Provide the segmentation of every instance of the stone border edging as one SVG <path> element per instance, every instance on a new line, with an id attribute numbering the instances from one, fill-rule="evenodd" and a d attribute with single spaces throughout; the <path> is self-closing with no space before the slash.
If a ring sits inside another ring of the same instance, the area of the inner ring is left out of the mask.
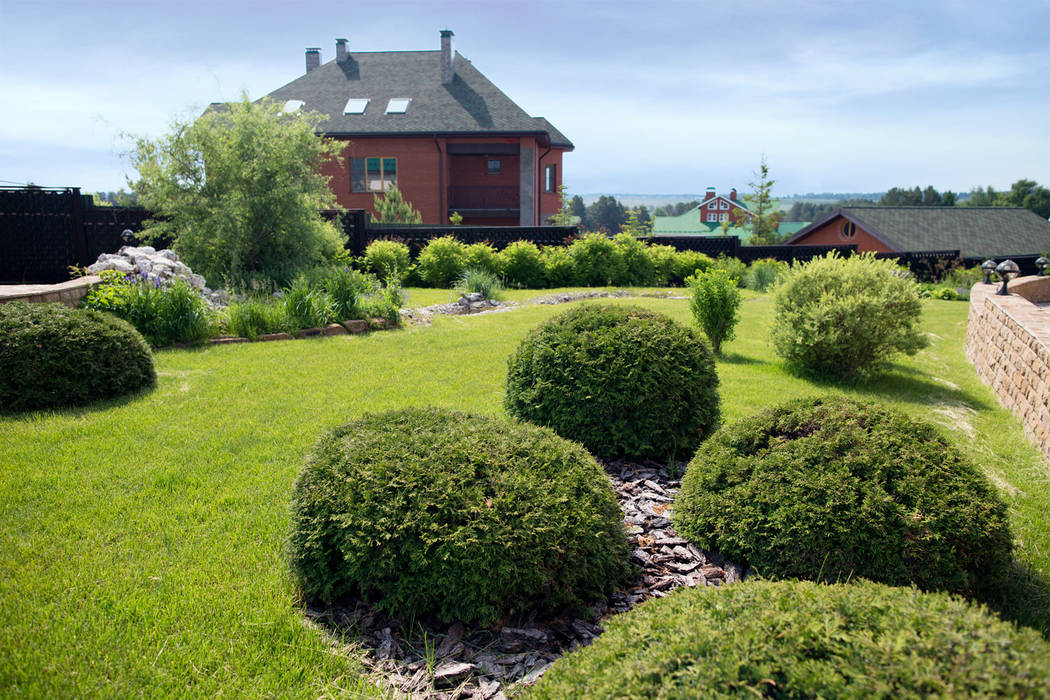
<path id="1" fill-rule="evenodd" d="M 79 302 L 93 286 L 101 283 L 101 278 L 94 275 L 89 275 L 52 285 L 42 284 L 12 285 L 0 285 L 0 303 L 6 303 L 19 300 L 23 300 L 31 303 L 59 303 L 75 308 Z"/>
<path id="2" fill-rule="evenodd" d="M 1050 277 L 1024 277 L 1013 280 L 1008 286 L 1011 295 L 1000 296 L 995 293 L 999 285 L 975 284 L 971 290 L 965 349 L 967 358 L 974 366 L 980 379 L 992 389 L 1002 405 L 1010 410 L 1020 421 L 1027 437 L 1050 459 L 1050 308 L 1040 308 L 1036 303 L 1050 297 Z"/>

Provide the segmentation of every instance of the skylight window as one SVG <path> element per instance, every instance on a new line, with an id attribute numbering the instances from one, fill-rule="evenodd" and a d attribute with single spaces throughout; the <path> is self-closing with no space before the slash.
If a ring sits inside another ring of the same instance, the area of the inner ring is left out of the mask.
<path id="1" fill-rule="evenodd" d="M 370 102 L 369 98 L 349 98 L 344 109 L 344 115 L 359 114 L 364 114 L 367 106 Z"/>
<path id="2" fill-rule="evenodd" d="M 283 112 L 287 114 L 291 114 L 297 112 L 304 106 L 305 102 L 301 100 L 288 100 L 285 104 Z"/>
<path id="3" fill-rule="evenodd" d="M 411 98 L 393 98 L 389 100 L 385 114 L 401 114 L 406 113 L 408 107 L 411 101 Z"/>

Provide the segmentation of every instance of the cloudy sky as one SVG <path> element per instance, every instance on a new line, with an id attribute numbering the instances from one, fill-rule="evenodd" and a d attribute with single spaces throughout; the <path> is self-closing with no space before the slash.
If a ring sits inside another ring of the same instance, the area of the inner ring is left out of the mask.
<path id="1" fill-rule="evenodd" d="M 873 192 L 904 184 L 965 191 L 978 184 L 1004 188 L 1022 176 L 1050 185 L 1050 1 L 753 2 L 536 0 L 331 2 L 115 0 L 0 0 L 0 184 L 25 183 L 111 191 L 125 185 L 127 134 L 159 137 L 174 117 L 191 117 L 213 101 L 262 96 L 304 72 L 304 47 L 322 46 L 322 62 L 334 58 L 334 38 L 349 37 L 351 51 L 438 49 L 440 28 L 453 29 L 458 50 L 531 115 L 547 117 L 576 144 L 565 165 L 566 184 L 572 193 L 694 193 L 709 185 L 745 188 L 764 153 L 780 195 L 811 192 Z"/>

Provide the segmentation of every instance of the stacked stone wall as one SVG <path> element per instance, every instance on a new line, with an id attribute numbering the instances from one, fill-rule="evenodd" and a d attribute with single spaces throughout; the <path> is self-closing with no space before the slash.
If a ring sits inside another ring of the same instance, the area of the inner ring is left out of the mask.
<path id="1" fill-rule="evenodd" d="M 982 380 L 991 387 L 1002 404 L 1013 412 L 1021 422 L 1027 436 L 1050 458 L 1050 302 L 1050 278 L 1024 277 L 1012 281 L 1007 289 L 1012 293 L 1006 296 L 995 295 L 998 285 L 977 284 L 972 288 L 966 340 L 966 354 Z"/>

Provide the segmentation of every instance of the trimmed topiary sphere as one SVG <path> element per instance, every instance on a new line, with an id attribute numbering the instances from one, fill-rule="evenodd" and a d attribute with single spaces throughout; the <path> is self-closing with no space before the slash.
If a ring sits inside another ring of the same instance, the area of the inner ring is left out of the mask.
<path id="1" fill-rule="evenodd" d="M 712 354 L 701 334 L 661 314 L 636 307 L 616 305 L 588 305 L 565 312 L 530 331 L 509 360 L 505 405 L 508 413 L 523 420 L 550 427 L 564 437 L 578 441 L 600 456 L 664 457 L 691 454 L 716 425 L 719 415 L 716 372 Z"/>
<path id="2" fill-rule="evenodd" d="M 914 583 L 924 589 L 942 589 L 971 594 L 991 583 L 1010 561 L 1012 540 L 1004 503 L 988 480 L 932 427 L 894 411 L 838 397 L 792 401 L 723 428 L 708 440 L 690 463 L 674 505 L 673 520 L 679 534 L 734 561 L 746 561 L 762 575 L 840 581 L 859 576 L 891 584 Z"/>
<path id="3" fill-rule="evenodd" d="M 152 354 L 142 335 L 126 322 L 104 313 L 66 307 L 59 304 L 33 304 L 18 301 L 0 305 L 0 411 L 11 412 L 79 405 L 122 395 L 152 386 L 156 379 Z"/>
<path id="4" fill-rule="evenodd" d="M 681 589 L 668 597 L 650 600 L 628 613 L 610 618 L 603 633 L 593 644 L 561 658 L 523 697 L 531 700 L 577 698 L 628 698 L 679 699 L 733 697 L 819 698 L 1043 697 L 1050 686 L 1050 646 L 1036 631 L 1005 622 L 982 607 L 944 593 L 924 593 L 914 588 L 895 588 L 866 581 L 832 585 L 793 581 L 756 581 L 728 586 Z"/>
<path id="5" fill-rule="evenodd" d="M 310 456 L 293 490 L 292 566 L 305 600 L 327 603 L 358 595 L 388 612 L 402 617 L 428 616 L 487 625 L 505 616 L 534 610 L 551 611 L 582 606 L 611 591 L 628 572 L 628 548 L 620 509 L 608 478 L 589 453 L 548 430 L 501 419 L 432 408 L 414 408 L 363 417 L 326 433 Z"/>

